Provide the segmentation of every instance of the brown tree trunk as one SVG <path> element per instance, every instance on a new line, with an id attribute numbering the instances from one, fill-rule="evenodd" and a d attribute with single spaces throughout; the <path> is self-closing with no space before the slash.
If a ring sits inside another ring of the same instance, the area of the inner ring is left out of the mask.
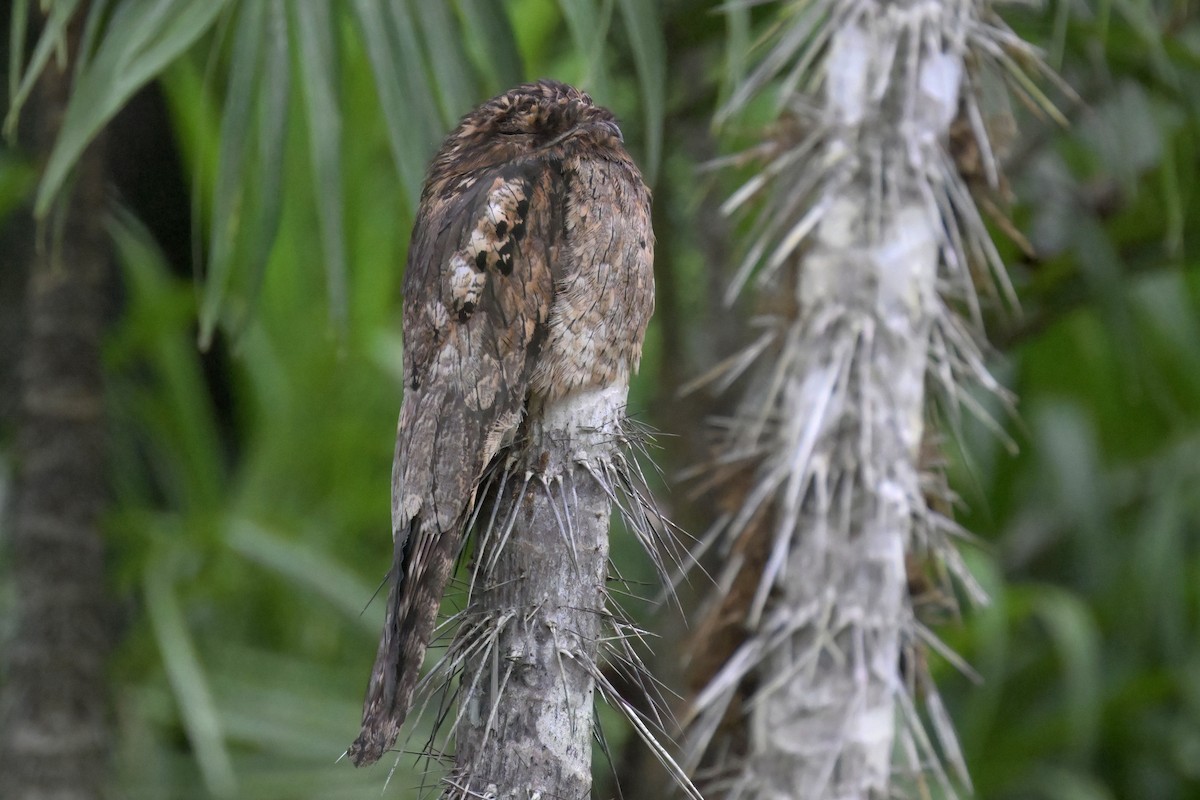
<path id="1" fill-rule="evenodd" d="M 105 670 L 111 635 L 106 614 L 103 542 L 99 523 L 106 503 L 104 398 L 101 347 L 111 275 L 107 239 L 103 229 L 104 185 L 103 144 L 96 142 L 84 154 L 69 192 L 63 196 L 61 225 L 53 218 L 39 230 L 30 225 L 25 252 L 31 254 L 24 297 L 24 327 L 16 388 L 15 480 L 5 539 L 16 606 L 15 630 L 3 649 L 4 684 L 0 701 L 0 796 L 11 800 L 101 798 L 106 780 L 110 737 Z M 43 75 L 27 112 L 34 149 L 44 158 L 59 131 L 70 88 L 69 73 L 51 66 Z"/>

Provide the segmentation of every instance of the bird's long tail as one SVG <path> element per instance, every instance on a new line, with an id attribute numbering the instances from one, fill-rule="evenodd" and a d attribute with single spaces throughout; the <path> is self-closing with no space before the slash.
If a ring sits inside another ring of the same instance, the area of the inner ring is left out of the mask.
<path id="1" fill-rule="evenodd" d="M 436 622 L 441 601 L 458 549 L 460 533 L 457 529 L 450 531 L 423 530 L 419 520 L 414 520 L 409 535 L 396 537 L 385 623 L 365 699 L 360 733 L 346 753 L 355 767 L 373 764 L 395 743 L 401 726 L 410 710 L 425 654 Z"/>

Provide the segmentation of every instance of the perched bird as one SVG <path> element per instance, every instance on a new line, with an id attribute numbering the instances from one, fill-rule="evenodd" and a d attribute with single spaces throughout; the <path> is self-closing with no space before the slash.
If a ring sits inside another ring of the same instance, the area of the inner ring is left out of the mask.
<path id="1" fill-rule="evenodd" d="M 373 764 L 393 744 L 412 703 L 414 690 L 440 605 L 485 469 L 504 445 L 516 439 L 525 414 L 581 389 L 626 382 L 639 363 L 646 326 L 653 308 L 653 245 L 649 191 L 623 144 L 614 116 L 584 93 L 560 82 L 545 80 L 519 86 L 466 114 L 435 156 L 423 188 L 404 278 L 404 389 L 393 469 L 392 516 L 394 551 L 385 624 L 366 696 L 360 734 L 347 753 L 355 765 Z"/>

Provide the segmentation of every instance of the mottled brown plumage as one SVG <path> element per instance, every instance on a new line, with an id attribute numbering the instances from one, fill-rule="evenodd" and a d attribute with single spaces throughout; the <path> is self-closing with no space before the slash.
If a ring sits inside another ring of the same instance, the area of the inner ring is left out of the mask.
<path id="1" fill-rule="evenodd" d="M 624 148 L 613 115 L 576 89 L 551 80 L 523 85 L 484 104 L 466 116 L 443 143 L 426 180 L 412 238 L 404 284 L 405 385 L 393 472 L 392 516 L 394 555 L 386 619 L 365 701 L 361 733 L 347 753 L 355 765 L 373 764 L 394 742 L 407 713 L 439 607 L 483 472 L 502 445 L 513 437 L 525 413 L 582 388 L 626 382 L 640 360 L 642 340 L 653 305 L 652 245 L 648 189 Z"/>

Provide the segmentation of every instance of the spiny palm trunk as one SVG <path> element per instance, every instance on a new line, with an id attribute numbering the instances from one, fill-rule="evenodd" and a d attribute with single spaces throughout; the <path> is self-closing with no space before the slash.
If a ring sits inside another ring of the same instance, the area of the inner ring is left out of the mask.
<path id="1" fill-rule="evenodd" d="M 49 224 L 36 247 L 31 240 L 27 251 L 34 255 L 28 274 L 24 308 L 25 329 L 19 368 L 14 488 L 6 540 L 17 613 L 14 635 L 4 646 L 3 712 L 0 721 L 0 796 L 17 800 L 51 797 L 74 800 L 102 797 L 108 769 L 109 735 L 106 665 L 111 633 L 106 615 L 103 541 L 99 523 L 106 504 L 105 437 L 101 342 L 111 279 L 107 242 L 103 227 L 104 191 L 103 144 L 95 143 L 81 159 L 60 230 Z M 52 67 L 42 76 L 33 107 L 29 108 L 37 148 L 47 148 L 57 135 L 69 88 L 68 76 Z"/>
<path id="2" fill-rule="evenodd" d="M 642 662 L 638 644 L 643 635 L 624 614 L 608 587 L 621 576 L 609 572 L 609 517 L 614 506 L 661 573 L 680 557 L 670 526 L 651 505 L 646 480 L 630 451 L 643 449 L 644 433 L 625 418 L 625 384 L 579 391 L 548 405 L 531 408 L 519 441 L 486 480 L 473 534 L 476 540 L 468 602 L 457 618 L 458 630 L 450 647 L 425 680 L 426 698 L 431 688 L 457 686 L 457 706 L 440 730 L 446 741 L 455 740 L 454 768 L 446 781 L 445 798 L 589 797 L 592 790 L 595 739 L 609 759 L 613 758 L 595 717 L 595 700 L 602 699 L 624 716 L 640 740 L 688 798 L 700 797 L 657 737 L 666 729 L 664 700 Z M 639 698 L 621 694 L 630 688 Z"/>
<path id="3" fill-rule="evenodd" d="M 978 311 L 974 279 L 1003 271 L 975 207 L 946 150 L 952 125 L 960 114 L 997 180 L 969 70 L 1020 42 L 970 0 L 895 3 L 875 0 L 820 0 L 791 4 L 775 44 L 737 104 L 778 74 L 820 78 L 819 110 L 798 93 L 783 99 L 797 116 L 778 127 L 764 170 L 730 205 L 766 192 L 757 240 L 742 272 L 759 263 L 758 282 L 765 289 L 760 340 L 728 365 L 730 375 L 753 366 L 748 390 L 721 446 L 717 464 L 742 477 L 730 484 L 739 501 L 721 525 L 730 561 L 708 630 L 736 631 L 726 659 L 711 669 L 693 701 L 692 756 L 713 796 L 873 800 L 892 796 L 899 785 L 929 770 L 952 792 L 939 758 L 947 759 L 966 781 L 954 737 L 926 675 L 901 672 L 924 669 L 914 652 L 923 637 L 909 598 L 907 566 L 931 558 L 979 595 L 948 537 L 954 526 L 938 512 L 940 483 L 921 461 L 926 419 L 933 413 L 926 389 L 937 389 L 952 408 L 968 383 L 991 385 L 974 339 L 950 304 Z M 915 680 L 923 685 L 940 751 L 926 735 L 911 691 Z"/>
<path id="4" fill-rule="evenodd" d="M 597 479 L 617 457 L 626 392 L 622 387 L 587 392 L 533 414 L 522 463 L 513 464 L 496 506 L 496 524 L 488 525 L 477 552 L 471 604 L 467 610 L 464 639 L 478 650 L 464 665 L 455 775 L 448 796 L 464 798 L 491 791 L 501 797 L 586 797 L 590 794 L 595 683 L 606 619 L 610 488 Z"/>

